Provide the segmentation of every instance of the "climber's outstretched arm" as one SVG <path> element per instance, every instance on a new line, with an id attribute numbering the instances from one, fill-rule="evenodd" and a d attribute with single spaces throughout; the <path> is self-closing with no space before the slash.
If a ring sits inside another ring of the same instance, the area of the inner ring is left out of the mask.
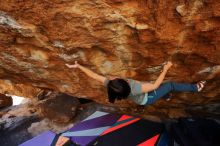
<path id="1" fill-rule="evenodd" d="M 141 88 L 143 93 L 149 92 L 154 90 L 158 88 L 160 86 L 164 79 L 167 72 L 172 65 L 172 62 L 168 62 L 164 67 L 162 72 L 157 79 L 153 84 L 147 83 L 143 83 Z"/>
<path id="2" fill-rule="evenodd" d="M 66 64 L 67 67 L 72 68 L 78 68 L 82 71 L 87 75 L 92 78 L 104 84 L 104 82 L 106 78 L 106 77 L 103 76 L 98 74 L 87 68 L 77 63 L 77 62 L 76 60 L 74 65 L 72 65 Z"/>

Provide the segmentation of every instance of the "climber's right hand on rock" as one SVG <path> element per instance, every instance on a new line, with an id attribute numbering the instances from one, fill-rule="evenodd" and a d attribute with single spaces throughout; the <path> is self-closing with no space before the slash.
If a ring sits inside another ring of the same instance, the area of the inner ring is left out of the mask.
<path id="1" fill-rule="evenodd" d="M 75 60 L 75 64 L 71 65 L 72 64 L 64 64 L 69 68 L 78 68 L 79 66 L 78 62 L 76 61 Z"/>
<path id="2" fill-rule="evenodd" d="M 168 61 L 164 66 L 163 70 L 169 70 L 173 64 L 172 63 L 171 61 Z"/>

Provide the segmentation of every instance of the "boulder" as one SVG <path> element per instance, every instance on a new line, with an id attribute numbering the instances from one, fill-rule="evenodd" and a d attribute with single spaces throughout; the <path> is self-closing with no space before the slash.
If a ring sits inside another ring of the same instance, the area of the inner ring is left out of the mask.
<path id="1" fill-rule="evenodd" d="M 219 97 L 220 69 L 219 71 L 220 59 L 220 19 L 219 21 L 220 11 L 219 0 L 194 0 L 190 1 L 170 0 L 162 0 L 160 1 L 150 0 L 59 0 L 48 1 L 42 0 L 32 1 L 28 0 L 12 1 L 0 0 L 0 76 L 2 80 L 0 83 L 0 92 L 27 97 L 37 97 L 43 88 L 69 94 L 73 96 L 87 98 L 103 104 L 109 104 L 107 98 L 106 89 L 98 82 L 88 77 L 78 69 L 70 69 L 65 66 L 65 62 L 71 64 L 76 61 L 103 76 L 114 75 L 148 82 L 156 80 L 161 70 L 161 65 L 168 60 L 172 60 L 174 65 L 167 75 L 165 79 L 180 82 L 194 83 L 200 80 L 208 80 L 207 86 L 203 92 L 195 94 L 175 94 L 173 99 L 168 103 L 162 100 L 145 109 L 146 113 L 152 108 L 154 112 L 167 117 L 180 117 L 187 114 L 183 109 L 189 106 L 198 105 L 202 106 L 216 101 Z M 123 103 L 119 102 L 113 106 L 126 107 L 132 110 L 134 103 Z M 162 112 L 168 109 L 168 112 Z M 210 94 L 215 95 L 211 97 Z"/>
<path id="2" fill-rule="evenodd" d="M 0 108 L 8 107 L 13 105 L 13 100 L 11 96 L 7 96 L 3 94 L 0 94 Z"/>
<path id="3" fill-rule="evenodd" d="M 79 102 L 77 98 L 66 94 L 64 93 L 58 93 L 56 96 L 48 99 L 44 102 L 40 104 L 40 115 L 45 118 L 47 118 L 52 121 L 57 123 L 64 124 L 71 122 L 76 115 L 77 109 L 80 103 Z"/>

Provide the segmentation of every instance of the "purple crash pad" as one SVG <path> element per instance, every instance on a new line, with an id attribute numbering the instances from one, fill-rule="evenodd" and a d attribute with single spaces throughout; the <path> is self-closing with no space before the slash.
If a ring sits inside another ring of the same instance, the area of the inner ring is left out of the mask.
<path id="1" fill-rule="evenodd" d="M 52 144 L 54 137 L 55 139 L 56 134 L 50 131 L 45 131 L 47 132 L 44 132 L 41 134 L 19 145 L 20 146 L 50 146 Z"/>
<path id="2" fill-rule="evenodd" d="M 112 126 L 121 116 L 122 115 L 108 113 L 104 112 L 97 111 L 91 115 L 84 120 L 77 124 L 76 125 L 66 132 L 62 134 L 62 136 L 69 137 L 70 137 L 73 142 L 82 146 L 86 146 L 88 144 L 96 138 L 106 130 Z"/>

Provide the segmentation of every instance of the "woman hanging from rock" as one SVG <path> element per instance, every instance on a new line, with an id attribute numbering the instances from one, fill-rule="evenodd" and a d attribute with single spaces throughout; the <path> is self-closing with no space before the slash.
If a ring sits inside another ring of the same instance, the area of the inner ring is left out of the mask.
<path id="1" fill-rule="evenodd" d="M 206 82 L 205 81 L 201 81 L 196 84 L 179 83 L 173 82 L 168 82 L 162 83 L 164 79 L 166 74 L 171 67 L 172 66 L 172 62 L 167 62 L 167 64 L 165 64 L 161 73 L 157 79 L 154 83 L 149 83 L 137 81 L 132 79 L 128 79 L 113 77 L 108 78 L 101 75 L 97 74 L 89 69 L 81 65 L 80 65 L 76 60 L 74 65 L 72 65 L 66 64 L 67 67 L 72 68 L 78 68 L 90 77 L 102 83 L 107 89 L 109 102 L 114 103 L 116 99 L 117 100 L 126 99 L 130 99 L 134 101 L 136 103 L 140 105 L 146 105 L 151 104 L 158 100 L 158 99 L 162 97 L 166 97 L 168 100 L 170 96 L 166 96 L 171 92 L 199 92 L 203 89 Z"/>

